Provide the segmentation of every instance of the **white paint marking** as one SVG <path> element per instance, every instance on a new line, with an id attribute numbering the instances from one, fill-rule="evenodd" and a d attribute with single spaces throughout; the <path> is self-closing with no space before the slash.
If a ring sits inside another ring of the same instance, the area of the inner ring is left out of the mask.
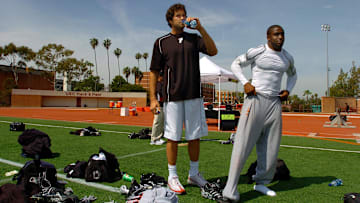
<path id="1" fill-rule="evenodd" d="M 4 159 L 0 158 L 0 162 L 6 164 L 13 166 L 14 166 L 22 168 L 24 164 L 19 163 Z"/>
<path id="2" fill-rule="evenodd" d="M 75 129 L 77 130 L 82 128 L 79 127 L 73 127 L 61 126 L 51 125 L 39 124 L 29 123 L 25 123 L 23 124 L 36 126 L 47 127 L 61 128 L 70 129 Z M 116 133 L 121 134 L 128 134 L 132 132 L 120 132 L 116 131 L 102 130 L 99 129 L 99 131 L 104 132 Z M 10 121 L 0 121 L 0 122 L 5 123 L 13 123 Z"/>
<path id="3" fill-rule="evenodd" d="M 317 136 L 318 136 L 318 133 L 309 133 L 308 136 L 312 137 Z"/>
<path id="4" fill-rule="evenodd" d="M 6 178 L 8 179 L 4 179 L 0 180 L 0 184 L 8 182 L 11 182 L 12 180 L 12 178 Z"/>
<path id="5" fill-rule="evenodd" d="M 57 177 L 59 177 L 66 180 L 80 184 L 96 188 L 112 192 L 120 193 L 120 189 L 118 188 L 113 187 L 101 184 L 89 182 L 86 182 L 86 181 L 82 179 L 72 178 L 67 178 L 66 175 L 58 173 L 57 172 Z M 8 160 L 7 160 L 0 158 L 0 162 L 10 165 L 15 166 L 21 168 L 22 168 L 24 164 L 19 163 Z"/>
<path id="6" fill-rule="evenodd" d="M 118 157 L 116 158 L 118 159 L 122 159 L 135 156 L 147 154 L 160 151 L 167 149 L 165 148 L 162 148 L 158 149 L 145 152 L 142 152 L 131 154 Z"/>
<path id="7" fill-rule="evenodd" d="M 343 150 L 331 149 L 323 148 L 307 147 L 298 146 L 284 145 L 279 145 L 282 147 L 292 148 L 305 149 L 310 149 L 317 150 L 326 151 L 339 152 L 354 153 L 360 153 L 360 151 L 355 151 Z"/>
<path id="8" fill-rule="evenodd" d="M 331 115 L 335 115 L 333 114 L 318 114 L 320 115 L 314 114 L 299 114 L 301 113 L 297 114 L 287 113 L 283 113 L 282 116 L 291 116 L 298 117 L 296 116 L 301 117 L 324 117 L 328 118 Z M 360 118 L 360 116 L 347 116 L 347 118 L 352 118 L 356 119 Z"/>
<path id="9" fill-rule="evenodd" d="M 64 110 L 71 111 L 96 111 L 99 109 L 66 109 Z"/>

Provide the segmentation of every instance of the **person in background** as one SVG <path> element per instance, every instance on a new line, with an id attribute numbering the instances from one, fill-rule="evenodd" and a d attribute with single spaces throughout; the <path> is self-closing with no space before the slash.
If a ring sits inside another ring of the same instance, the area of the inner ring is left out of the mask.
<path id="1" fill-rule="evenodd" d="M 163 72 L 160 72 L 159 75 L 156 86 L 156 95 L 160 106 L 156 111 L 154 115 L 153 123 L 152 127 L 151 140 L 150 145 L 161 145 L 167 142 L 160 138 L 162 138 L 164 134 L 164 119 L 163 106 L 163 102 L 164 100 L 162 90 L 163 92 Z"/>
<path id="2" fill-rule="evenodd" d="M 347 114 L 349 114 L 350 110 L 350 105 L 349 107 L 348 103 L 345 103 L 346 107 L 345 109 Z"/>

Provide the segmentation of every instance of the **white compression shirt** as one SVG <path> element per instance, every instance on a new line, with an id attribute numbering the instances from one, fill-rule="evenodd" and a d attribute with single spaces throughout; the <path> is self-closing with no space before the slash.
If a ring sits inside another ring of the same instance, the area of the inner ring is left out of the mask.
<path id="1" fill-rule="evenodd" d="M 294 66 L 294 61 L 292 56 L 283 48 L 280 52 L 273 50 L 266 44 L 258 47 L 249 49 L 247 53 L 239 56 L 232 62 L 231 68 L 236 77 L 240 80 L 243 85 L 250 81 L 243 75 L 243 70 L 246 66 L 251 65 L 252 73 L 252 79 L 251 83 L 255 88 L 256 92 L 258 92 L 268 96 L 279 96 L 279 95 L 283 73 L 286 72 L 287 76 L 286 90 L 291 91 L 295 85 L 297 78 L 296 70 Z"/>

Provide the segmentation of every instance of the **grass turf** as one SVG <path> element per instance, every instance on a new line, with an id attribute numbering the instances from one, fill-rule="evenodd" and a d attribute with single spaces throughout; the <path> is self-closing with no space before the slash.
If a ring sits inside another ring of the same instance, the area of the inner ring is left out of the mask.
<path id="1" fill-rule="evenodd" d="M 156 172 L 160 176 L 167 177 L 167 161 L 165 151 L 165 146 L 149 146 L 149 140 L 132 140 L 127 137 L 128 133 L 140 131 L 141 127 L 83 123 L 75 122 L 64 122 L 47 120 L 0 117 L 0 158 L 9 160 L 23 164 L 30 159 L 20 157 L 21 147 L 16 140 L 21 133 L 9 131 L 9 122 L 20 121 L 27 123 L 25 128 L 35 128 L 44 132 L 50 136 L 52 144 L 51 148 L 52 152 L 57 152 L 61 155 L 56 158 L 43 160 L 54 164 L 59 173 L 63 173 L 61 169 L 67 165 L 78 160 L 87 161 L 91 154 L 98 153 L 99 146 L 116 155 L 120 165 L 120 169 L 135 177 L 138 182 L 142 173 Z M 277 197 L 267 197 L 252 190 L 253 185 L 247 184 L 247 177 L 241 177 L 238 185 L 238 189 L 241 195 L 241 202 L 341 202 L 342 195 L 349 192 L 360 192 L 360 179 L 358 175 L 360 168 L 360 153 L 337 152 L 281 147 L 279 153 L 279 158 L 284 159 L 291 172 L 292 178 L 288 181 L 273 182 L 269 186 L 277 192 Z M 207 180 L 214 181 L 219 178 L 225 183 L 228 172 L 232 145 L 222 145 L 217 142 L 201 141 L 200 170 Z M 177 168 L 180 180 L 184 184 L 187 194 L 179 196 L 179 202 L 214 202 L 201 197 L 199 188 L 186 185 L 186 179 L 189 167 L 189 160 L 186 146 L 180 146 L 178 154 Z M 309 138 L 283 136 L 281 144 L 297 146 L 335 149 L 340 150 L 360 151 L 359 146 Z M 94 195 L 99 199 L 95 202 L 104 202 L 112 200 L 119 202 L 125 202 L 125 196 L 119 194 L 70 182 L 66 186 L 72 188 L 77 196 Z M 100 137 L 81 137 L 69 134 L 73 130 L 65 127 L 83 128 L 90 125 L 103 131 Z M 20 168 L 0 163 L 0 185 L 8 182 L 15 183 L 4 176 L 5 172 Z M 210 132 L 206 139 L 225 139 L 229 138 L 229 133 Z M 327 184 L 336 178 L 342 178 L 345 185 L 338 187 L 329 187 Z M 256 160 L 255 148 L 243 169 L 242 175 L 252 162 Z M 124 185 L 130 186 L 130 183 L 121 180 L 113 183 L 103 183 L 101 184 L 117 187 Z M 33 124 L 49 125 L 53 126 L 38 126 Z"/>

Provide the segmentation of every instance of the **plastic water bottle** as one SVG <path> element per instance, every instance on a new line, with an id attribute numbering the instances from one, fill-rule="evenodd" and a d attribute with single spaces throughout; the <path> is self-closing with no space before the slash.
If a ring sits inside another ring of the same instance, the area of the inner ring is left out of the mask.
<path id="1" fill-rule="evenodd" d="M 197 24 L 197 21 L 195 20 L 191 20 L 190 22 L 185 20 L 182 22 L 189 27 L 192 28 L 196 28 Z"/>
<path id="2" fill-rule="evenodd" d="M 120 188 L 120 193 L 123 194 L 128 194 L 129 192 L 129 190 L 126 185 L 122 185 Z"/>
<path id="3" fill-rule="evenodd" d="M 331 186 L 339 186 L 343 185 L 343 183 L 341 179 L 336 179 L 335 180 L 331 181 L 332 182 L 327 185 Z"/>

